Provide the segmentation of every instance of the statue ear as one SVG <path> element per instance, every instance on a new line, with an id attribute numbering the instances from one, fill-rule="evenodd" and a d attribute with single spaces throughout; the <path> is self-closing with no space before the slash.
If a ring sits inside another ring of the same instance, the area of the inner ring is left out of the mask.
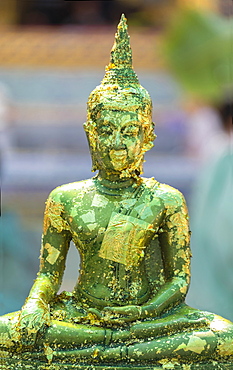
<path id="1" fill-rule="evenodd" d="M 93 141 L 91 145 L 89 138 L 88 139 L 89 145 L 91 157 L 92 159 L 92 170 L 90 171 L 94 172 L 99 169 L 98 162 L 96 154 L 96 142 L 93 148 Z"/>
<path id="2" fill-rule="evenodd" d="M 145 152 L 149 150 L 154 146 L 153 142 L 156 138 L 157 137 L 155 133 L 154 132 L 154 126 L 155 126 L 154 122 L 144 122 L 143 126 L 144 136 L 144 141 L 142 149 L 144 153 Z"/>
<path id="3" fill-rule="evenodd" d="M 96 158 L 96 150 L 97 144 L 96 146 L 97 138 L 96 126 L 95 123 L 91 120 L 89 120 L 83 124 L 84 130 L 85 130 L 88 142 L 92 160 L 92 172 L 95 172 L 97 169 L 98 171 L 98 162 Z"/>
<path id="4" fill-rule="evenodd" d="M 96 123 L 91 120 L 89 120 L 83 124 L 84 129 L 86 133 L 90 149 L 93 150 L 97 149 L 96 148 L 97 135 L 96 128 Z"/>

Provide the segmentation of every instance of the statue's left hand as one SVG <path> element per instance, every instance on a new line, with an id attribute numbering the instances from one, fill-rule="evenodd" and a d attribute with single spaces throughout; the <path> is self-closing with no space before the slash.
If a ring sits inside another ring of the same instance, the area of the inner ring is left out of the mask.
<path id="1" fill-rule="evenodd" d="M 103 317 L 105 321 L 113 324 L 115 323 L 119 323 L 130 322 L 135 321 L 140 318 L 141 312 L 140 306 L 128 305 L 129 306 L 115 307 L 105 307 L 103 311 L 102 312 L 104 316 Z"/>
<path id="2" fill-rule="evenodd" d="M 35 344 L 37 337 L 39 331 L 50 324 L 51 319 L 50 318 L 50 314 L 48 305 L 43 302 L 42 300 L 38 299 L 33 300 L 31 299 L 26 302 L 21 311 L 19 317 L 18 327 L 21 335 L 21 341 L 23 345 L 28 345 L 30 346 Z"/>

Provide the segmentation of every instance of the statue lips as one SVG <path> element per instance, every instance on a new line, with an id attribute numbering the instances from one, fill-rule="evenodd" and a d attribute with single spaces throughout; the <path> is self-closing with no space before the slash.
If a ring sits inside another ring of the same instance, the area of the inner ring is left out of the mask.
<path id="1" fill-rule="evenodd" d="M 115 169 L 119 169 L 125 166 L 127 158 L 127 150 L 123 149 L 119 150 L 116 150 L 112 149 L 111 151 L 110 149 L 109 155 Z"/>

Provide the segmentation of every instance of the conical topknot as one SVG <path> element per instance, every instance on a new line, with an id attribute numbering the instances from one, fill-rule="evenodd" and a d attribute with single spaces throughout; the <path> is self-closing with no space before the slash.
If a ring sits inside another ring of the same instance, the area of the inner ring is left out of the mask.
<path id="1" fill-rule="evenodd" d="M 95 115 L 98 111 L 104 107 L 111 110 L 114 109 L 136 111 L 140 110 L 146 117 L 151 119 L 152 109 L 152 104 L 151 99 L 148 93 L 140 84 L 137 76 L 132 66 L 132 53 L 129 41 L 129 37 L 127 29 L 126 17 L 122 14 L 115 37 L 115 42 L 111 52 L 111 59 L 109 64 L 106 68 L 106 72 L 101 84 L 96 87 L 89 96 L 88 103 L 88 122 L 94 121 L 96 120 Z"/>
<path id="2" fill-rule="evenodd" d="M 123 13 L 120 20 L 118 25 L 116 34 L 115 35 L 115 41 L 113 47 L 111 51 L 110 63 L 106 68 L 106 73 L 104 78 L 101 84 L 117 84 L 121 86 L 129 85 L 134 84 L 139 84 L 138 78 L 132 67 L 132 51 L 130 45 L 130 37 L 128 33 L 127 20 Z"/>
<path id="3" fill-rule="evenodd" d="M 111 49 L 110 67 L 111 65 L 119 68 L 126 67 L 132 67 L 132 51 L 130 45 L 130 37 L 128 33 L 127 20 L 123 13 L 120 20 L 120 21 L 118 25 L 116 34 L 115 35 L 115 41 L 112 50 Z"/>

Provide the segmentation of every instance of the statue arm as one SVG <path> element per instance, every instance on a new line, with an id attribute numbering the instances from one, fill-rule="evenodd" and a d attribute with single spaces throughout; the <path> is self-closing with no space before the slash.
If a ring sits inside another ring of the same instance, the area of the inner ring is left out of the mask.
<path id="1" fill-rule="evenodd" d="M 40 269 L 37 277 L 32 287 L 27 300 L 34 299 L 42 300 L 48 305 L 52 299 L 57 292 L 61 284 L 64 271 L 66 258 L 69 247 L 70 240 L 71 240 L 69 232 L 65 231 L 58 233 L 53 227 L 49 227 L 46 234 L 42 238 L 42 246 L 40 258 Z"/>
<path id="2" fill-rule="evenodd" d="M 57 292 L 61 284 L 64 271 L 66 258 L 71 238 L 71 234 L 69 230 L 69 227 L 63 216 L 64 212 L 64 207 L 57 197 L 56 188 L 50 195 L 46 203 L 44 218 L 42 241 L 42 245 L 40 257 L 40 269 L 36 280 L 30 292 L 28 299 L 33 298 L 41 299 L 48 304 L 50 301 Z"/>
<path id="3" fill-rule="evenodd" d="M 145 304 L 141 306 L 141 318 L 151 317 L 155 317 L 160 315 L 178 303 L 183 301 L 187 293 L 190 280 L 190 259 L 191 255 L 189 246 L 190 242 L 190 235 L 188 217 L 188 213 L 185 201 L 182 195 L 178 191 L 173 200 L 166 208 L 166 212 L 162 226 L 160 229 L 159 240 L 161 247 L 163 263 L 164 267 L 165 283 L 159 290 L 154 292 L 153 297 Z"/>
<path id="4" fill-rule="evenodd" d="M 61 284 L 64 271 L 66 258 L 69 247 L 71 236 L 68 226 L 63 217 L 63 208 L 61 204 L 53 199 L 51 194 L 47 201 L 46 206 L 44 220 L 44 227 L 42 239 L 42 245 L 40 259 L 40 269 L 38 275 L 22 308 L 19 319 L 19 327 L 22 337 L 22 342 L 26 344 L 35 342 L 36 336 L 39 330 L 50 323 L 50 315 L 49 304 L 58 290 Z"/>

